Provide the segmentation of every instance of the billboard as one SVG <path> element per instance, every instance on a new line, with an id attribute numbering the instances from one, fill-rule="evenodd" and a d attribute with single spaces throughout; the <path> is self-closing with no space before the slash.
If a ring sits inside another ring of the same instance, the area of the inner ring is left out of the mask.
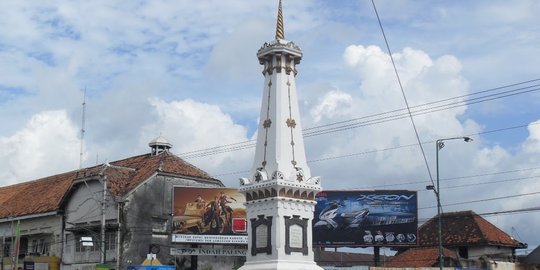
<path id="1" fill-rule="evenodd" d="M 369 191 L 324 191 L 317 194 L 316 199 L 317 203 L 313 223 L 313 244 L 319 246 L 413 246 L 417 244 L 417 225 L 418 221 L 417 214 L 417 195 L 416 191 L 396 190 L 373 190 Z"/>
<path id="2" fill-rule="evenodd" d="M 225 188 L 179 187 L 174 187 L 172 242 L 185 243 L 203 243 L 226 244 L 247 244 L 247 228 L 246 213 L 244 205 L 245 201 L 245 197 L 235 189 Z"/>

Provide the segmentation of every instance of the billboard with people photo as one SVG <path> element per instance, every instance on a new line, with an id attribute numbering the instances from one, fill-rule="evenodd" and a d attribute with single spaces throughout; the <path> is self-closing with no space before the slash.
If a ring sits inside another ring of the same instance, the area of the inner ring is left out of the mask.
<path id="1" fill-rule="evenodd" d="M 317 203 L 313 223 L 313 244 L 319 246 L 413 246 L 417 244 L 417 191 L 397 190 L 372 190 L 370 191 L 324 191 L 317 194 L 316 199 Z"/>
<path id="2" fill-rule="evenodd" d="M 179 187 L 174 187 L 174 193 L 172 227 L 173 234 L 172 237 L 172 242 L 207 243 L 232 244 L 247 244 L 247 231 L 246 213 L 244 205 L 246 198 L 235 189 L 225 188 L 180 187 Z"/>

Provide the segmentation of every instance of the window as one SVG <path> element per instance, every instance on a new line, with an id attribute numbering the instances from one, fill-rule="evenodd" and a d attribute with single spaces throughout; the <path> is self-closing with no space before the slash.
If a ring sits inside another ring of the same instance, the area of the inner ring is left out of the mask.
<path id="1" fill-rule="evenodd" d="M 10 257 L 10 251 L 11 247 L 10 243 L 6 243 L 8 242 L 4 243 L 3 250 L 3 257 Z"/>
<path id="2" fill-rule="evenodd" d="M 83 250 L 83 249 L 80 236 L 75 238 L 75 252 L 82 252 Z"/>
<path id="3" fill-rule="evenodd" d="M 26 256 L 27 252 L 29 251 L 28 244 L 28 238 L 26 237 L 21 237 L 20 240 L 20 244 L 19 255 L 23 256 L 22 257 Z"/>
<path id="4" fill-rule="evenodd" d="M 48 243 L 45 242 L 45 239 L 40 239 L 39 241 L 38 248 L 38 252 L 41 254 L 47 254 L 48 252 Z"/>
<path id="5" fill-rule="evenodd" d="M 74 239 L 73 234 L 65 234 L 65 239 L 64 237 L 65 242 L 64 244 L 66 248 L 65 247 L 65 252 L 66 254 L 70 254 L 72 249 L 72 243 L 74 243 Z"/>
<path id="6" fill-rule="evenodd" d="M 166 233 L 167 231 L 167 224 L 168 220 L 166 219 L 155 217 L 153 217 L 152 220 L 152 231 L 155 233 Z"/>
<path id="7" fill-rule="evenodd" d="M 79 235 L 76 237 L 75 246 L 75 252 L 97 251 L 99 251 L 99 240 L 94 237 L 95 236 L 83 235 Z M 84 237 L 88 237 L 92 238 L 93 243 L 92 246 L 83 246 L 82 239 Z"/>
<path id="8" fill-rule="evenodd" d="M 75 243 L 75 252 L 79 252 L 94 251 L 102 252 L 103 249 L 101 247 L 102 245 L 100 235 L 96 233 L 95 235 L 77 235 Z M 116 232 L 107 232 L 105 235 L 105 241 L 104 246 L 105 250 L 116 250 Z M 92 246 L 83 246 L 82 237 L 91 237 L 93 244 Z"/>
<path id="9" fill-rule="evenodd" d="M 38 252 L 38 240 L 32 240 L 31 249 L 32 249 L 31 252 L 33 254 L 37 254 Z"/>
<path id="10" fill-rule="evenodd" d="M 107 233 L 106 234 L 106 250 L 115 250 L 116 244 L 116 233 L 114 232 L 109 232 Z"/>

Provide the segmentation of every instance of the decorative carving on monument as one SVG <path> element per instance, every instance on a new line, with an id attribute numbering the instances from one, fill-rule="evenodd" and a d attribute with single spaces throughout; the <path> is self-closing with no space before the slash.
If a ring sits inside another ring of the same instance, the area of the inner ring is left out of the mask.
<path id="1" fill-rule="evenodd" d="M 298 183 L 299 181 L 299 183 L 304 181 L 304 171 L 301 169 L 303 168 L 295 167 L 296 172 L 294 172 L 294 178 Z"/>
<path id="2" fill-rule="evenodd" d="M 266 129 L 271 127 L 272 122 L 271 119 L 266 119 L 263 123 L 263 127 Z"/>
<path id="3" fill-rule="evenodd" d="M 285 42 L 276 40 L 276 41 L 269 42 L 265 42 L 260 48 L 257 53 L 259 53 L 258 54 L 264 50 L 269 49 L 280 48 L 284 48 L 291 49 L 294 51 L 300 51 L 301 53 L 301 48 L 298 46 L 292 41 Z"/>
<path id="4" fill-rule="evenodd" d="M 313 185 L 319 185 L 321 180 L 319 176 L 314 176 L 310 178 L 306 181 L 306 184 Z"/>
<path id="5" fill-rule="evenodd" d="M 285 253 L 290 254 L 293 252 L 297 252 L 301 253 L 306 256 L 308 255 L 307 238 L 307 232 L 308 218 L 301 218 L 297 215 L 293 215 L 293 217 L 285 216 Z"/>
<path id="6" fill-rule="evenodd" d="M 265 217 L 264 215 L 260 215 L 256 218 L 250 219 L 251 223 L 252 232 L 251 255 L 255 256 L 260 253 L 272 254 L 272 244 L 271 240 L 272 222 L 272 216 Z"/>
<path id="7" fill-rule="evenodd" d="M 290 128 L 295 128 L 296 126 L 296 121 L 294 119 L 290 118 L 289 117 L 286 121 L 287 126 Z"/>
<path id="8" fill-rule="evenodd" d="M 284 176 L 282 172 L 280 171 L 275 171 L 272 176 L 272 179 L 275 180 L 283 180 L 284 178 Z"/>
<path id="9" fill-rule="evenodd" d="M 276 65 L 275 66 L 277 73 L 281 73 L 282 65 L 282 58 L 280 53 L 276 53 L 275 57 L 276 61 Z"/>
<path id="10" fill-rule="evenodd" d="M 258 182 L 263 181 L 268 180 L 268 176 L 265 169 L 262 167 L 258 167 L 254 175 L 254 178 L 255 182 L 260 183 Z"/>
<path id="11" fill-rule="evenodd" d="M 242 186 L 250 184 L 252 182 L 247 178 L 243 178 L 245 177 L 239 179 L 240 183 L 241 186 L 242 184 Z"/>

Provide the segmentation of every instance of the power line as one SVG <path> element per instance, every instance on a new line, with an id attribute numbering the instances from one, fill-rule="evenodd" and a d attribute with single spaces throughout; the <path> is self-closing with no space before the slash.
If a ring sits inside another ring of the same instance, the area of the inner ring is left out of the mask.
<path id="1" fill-rule="evenodd" d="M 424 149 L 422 145 L 420 137 L 411 111 L 408 100 L 403 87 L 392 53 L 390 48 L 389 43 L 387 38 L 377 10 L 374 0 L 371 0 L 372 4 L 383 36 L 388 52 L 396 77 L 400 89 L 407 109 L 408 115 L 414 130 L 418 145 L 421 151 L 423 158 L 431 183 L 434 185 L 434 183 L 432 175 L 427 159 Z"/>
<path id="2" fill-rule="evenodd" d="M 517 95 L 531 92 L 540 91 L 540 87 L 537 88 L 524 90 L 525 91 L 514 92 L 502 95 L 498 94 L 490 97 L 484 97 L 478 98 L 446 104 L 436 106 L 412 111 L 413 116 L 417 116 L 441 111 L 452 109 L 494 100 Z M 403 113 L 399 114 L 391 115 L 346 125 L 339 126 L 334 128 L 325 129 L 307 133 L 303 134 L 307 137 L 315 136 L 320 135 L 362 127 L 367 126 L 403 119 L 409 117 L 407 113 Z"/>
<path id="3" fill-rule="evenodd" d="M 406 145 L 402 145 L 381 149 L 368 150 L 361 152 L 353 153 L 345 155 L 336 156 L 310 160 L 307 162 L 316 162 L 347 157 L 359 155 L 375 153 L 385 151 L 416 146 L 416 144 L 408 144 Z M 533 125 L 538 125 L 540 122 L 536 123 L 532 123 L 524 124 L 508 127 L 491 130 L 475 133 L 470 134 L 466 134 L 465 136 L 472 137 L 487 134 L 505 131 L 514 129 L 523 128 Z M 430 144 L 435 142 L 435 140 L 426 141 L 422 142 L 422 144 Z"/>
<path id="4" fill-rule="evenodd" d="M 454 180 L 467 179 L 480 177 L 485 176 L 489 176 L 505 174 L 528 171 L 532 170 L 536 170 L 540 169 L 540 167 L 532 167 L 534 168 L 529 168 L 513 170 L 493 172 L 489 173 L 469 175 L 449 178 L 441 178 L 440 181 L 442 182 Z M 401 183 L 392 184 L 376 185 L 365 187 L 360 188 L 362 189 L 367 189 L 382 188 L 402 186 L 407 185 L 417 184 L 421 184 L 430 183 L 427 181 L 424 180 L 420 181 L 414 181 L 410 182 L 396 181 Z"/>
<path id="5" fill-rule="evenodd" d="M 427 107 L 426 106 L 463 97 L 476 95 L 481 93 L 485 93 L 531 82 L 539 81 L 540 79 L 536 79 L 481 91 L 474 93 L 427 103 L 411 107 L 418 109 L 410 111 L 414 116 L 437 112 L 499 99 L 533 92 L 540 91 L 540 84 L 531 85 L 505 91 L 498 93 L 491 94 L 469 99 L 452 102 L 435 106 Z M 310 128 L 304 129 L 304 137 L 310 137 L 362 127 L 369 126 L 402 119 L 409 117 L 407 113 L 397 113 L 406 109 L 400 109 L 369 115 L 344 121 L 332 123 Z M 177 154 L 184 159 L 197 158 L 206 156 L 234 151 L 242 150 L 255 147 L 255 139 L 246 141 L 234 143 Z"/>
<path id="6" fill-rule="evenodd" d="M 491 201 L 505 199 L 521 197 L 530 196 L 540 194 L 540 192 L 532 192 L 530 193 L 525 193 L 521 194 L 509 195 L 505 196 L 488 198 L 476 200 L 467 201 L 452 203 L 441 205 L 445 207 L 450 206 L 477 203 Z M 438 206 L 429 206 L 427 207 L 423 207 L 417 209 L 419 210 L 423 210 L 432 208 L 436 208 Z"/>
<path id="7" fill-rule="evenodd" d="M 408 144 L 406 145 L 402 145 L 386 148 L 380 149 L 366 150 L 361 152 L 357 152 L 343 155 L 329 157 L 325 157 L 317 159 L 308 160 L 307 163 L 313 163 L 330 160 L 350 157 L 363 155 L 370 154 L 387 151 L 416 146 L 416 144 Z M 471 134 L 467 134 L 464 136 L 472 137 L 481 135 L 494 133 L 506 131 L 521 128 L 525 128 L 529 126 L 536 125 L 540 125 L 540 121 L 535 123 L 523 124 L 514 126 L 495 129 L 476 133 Z M 232 175 L 235 175 L 245 173 L 250 171 L 247 170 L 241 170 L 243 171 L 228 172 L 226 173 L 214 174 L 213 177 Z M 428 141 L 421 142 L 424 144 L 429 144 L 435 142 L 432 140 Z"/>
<path id="8" fill-rule="evenodd" d="M 424 107 L 430 105 L 441 103 L 471 96 L 479 95 L 480 94 L 492 92 L 503 89 L 522 85 L 527 84 L 534 82 L 540 81 L 540 77 L 539 79 L 534 79 L 506 85 L 488 89 L 475 92 L 458 96 L 447 98 L 426 103 L 413 106 L 410 108 L 417 108 Z M 309 128 L 305 128 L 304 131 L 306 131 L 323 127 L 336 125 L 368 118 L 375 116 L 405 111 L 405 108 L 403 108 L 394 110 L 361 117 L 346 120 L 327 124 Z M 519 88 L 512 90 L 515 91 L 535 87 L 540 86 L 540 84 L 534 84 L 536 85 L 527 86 Z"/>
<path id="9" fill-rule="evenodd" d="M 449 189 L 475 186 L 484 185 L 495 184 L 500 183 L 511 182 L 527 180 L 538 179 L 540 175 L 534 175 L 536 176 L 525 177 L 506 179 L 499 180 L 484 182 L 466 184 L 451 186 L 443 186 L 440 188 Z"/>
<path id="10" fill-rule="evenodd" d="M 523 208 L 508 210 L 495 211 L 482 213 L 477 213 L 477 215 L 484 217 L 488 217 L 499 216 L 517 214 L 524 214 L 534 212 L 540 212 L 540 206 L 536 206 L 536 207 Z M 419 223 L 423 223 L 433 218 L 434 217 L 426 217 L 424 218 L 419 218 L 418 221 Z"/>

